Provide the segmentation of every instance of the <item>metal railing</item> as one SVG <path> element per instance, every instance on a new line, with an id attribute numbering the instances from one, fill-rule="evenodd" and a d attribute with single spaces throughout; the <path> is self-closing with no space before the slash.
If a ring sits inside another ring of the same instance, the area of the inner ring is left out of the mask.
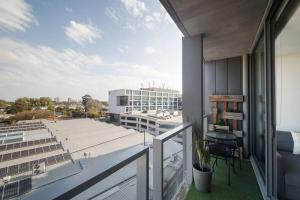
<path id="1" fill-rule="evenodd" d="M 158 136 L 153 139 L 153 196 L 154 200 L 172 199 L 183 183 L 191 184 L 193 179 L 192 176 L 192 125 L 188 123 L 179 126 L 165 133 Z M 168 140 L 169 141 L 176 146 L 177 146 L 175 152 L 171 152 L 170 156 L 164 156 L 164 152 L 168 150 L 166 145 L 165 149 L 164 146 Z M 174 171 L 168 173 L 168 177 L 164 177 L 164 171 L 169 165 Z M 177 138 L 182 138 L 182 142 L 178 142 Z M 177 160 L 177 163 L 174 162 Z M 175 141 L 175 137 L 177 137 Z"/>
<path id="2" fill-rule="evenodd" d="M 103 158 L 100 165 L 96 165 L 92 168 L 85 170 L 80 173 L 57 182 L 57 183 L 46 186 L 43 189 L 31 192 L 29 196 L 25 196 L 24 200 L 25 199 L 45 199 L 43 198 L 62 200 L 74 198 L 102 181 L 111 175 L 127 166 L 135 160 L 137 165 L 136 180 L 137 194 L 136 199 L 141 200 L 149 200 L 149 148 L 141 145 L 138 145 L 120 153 L 113 156 L 108 156 Z"/>

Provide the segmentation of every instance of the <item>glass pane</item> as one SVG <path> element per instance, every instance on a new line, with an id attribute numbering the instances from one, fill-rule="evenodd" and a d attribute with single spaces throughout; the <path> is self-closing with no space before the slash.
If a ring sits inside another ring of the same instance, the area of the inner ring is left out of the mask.
<path id="1" fill-rule="evenodd" d="M 180 134 L 176 136 L 175 136 L 164 143 L 163 162 L 163 199 L 167 200 L 172 199 L 179 188 L 181 183 L 183 182 L 183 154 L 182 135 Z M 162 131 L 160 134 L 163 133 Z"/>
<path id="2" fill-rule="evenodd" d="M 254 56 L 254 102 L 255 111 L 254 116 L 254 154 L 256 158 L 258 166 L 263 177 L 265 177 L 265 166 L 266 162 L 265 157 L 266 150 L 265 146 L 266 130 L 266 111 L 265 107 L 266 99 L 265 89 L 266 85 L 265 59 L 264 58 L 265 54 L 264 49 L 264 39 L 263 34 L 259 41 L 253 56 Z"/>

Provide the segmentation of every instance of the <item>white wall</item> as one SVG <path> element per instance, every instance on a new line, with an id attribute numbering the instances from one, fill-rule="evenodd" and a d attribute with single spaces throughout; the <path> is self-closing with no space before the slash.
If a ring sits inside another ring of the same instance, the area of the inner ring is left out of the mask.
<path id="1" fill-rule="evenodd" d="M 292 130 L 296 131 L 300 131 L 300 53 L 292 53 L 294 54 L 289 54 L 277 56 L 276 61 L 276 102 L 277 108 L 276 106 L 277 112 L 277 130 L 284 130 L 288 131 Z"/>
<path id="2" fill-rule="evenodd" d="M 121 96 L 125 95 L 125 90 L 121 89 L 123 90 L 117 90 L 109 91 L 109 105 L 108 112 L 111 113 L 118 114 L 126 112 L 126 110 L 125 106 L 117 106 L 117 96 Z"/>

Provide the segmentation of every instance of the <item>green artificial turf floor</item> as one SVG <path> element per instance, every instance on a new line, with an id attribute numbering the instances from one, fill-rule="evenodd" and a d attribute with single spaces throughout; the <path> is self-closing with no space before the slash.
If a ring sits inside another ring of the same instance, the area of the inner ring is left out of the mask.
<path id="1" fill-rule="evenodd" d="M 237 174 L 231 173 L 231 186 L 228 186 L 227 181 L 227 173 L 228 169 L 225 161 L 218 160 L 218 166 L 215 166 L 215 170 L 213 174 L 212 189 L 210 193 L 202 193 L 198 192 L 193 183 L 190 187 L 186 197 L 187 200 L 258 200 L 263 199 L 252 168 L 250 161 L 246 160 L 242 160 L 242 169 L 239 168 L 238 161 L 235 167 Z"/>

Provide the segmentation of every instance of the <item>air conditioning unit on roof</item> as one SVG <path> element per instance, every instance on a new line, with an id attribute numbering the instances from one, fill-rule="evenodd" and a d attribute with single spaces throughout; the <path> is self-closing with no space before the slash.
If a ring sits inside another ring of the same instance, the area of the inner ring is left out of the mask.
<path id="1" fill-rule="evenodd" d="M 44 161 L 43 163 L 37 164 L 36 163 L 33 167 L 32 173 L 33 175 L 37 175 L 43 173 L 47 172 L 46 171 L 46 166 Z"/>

